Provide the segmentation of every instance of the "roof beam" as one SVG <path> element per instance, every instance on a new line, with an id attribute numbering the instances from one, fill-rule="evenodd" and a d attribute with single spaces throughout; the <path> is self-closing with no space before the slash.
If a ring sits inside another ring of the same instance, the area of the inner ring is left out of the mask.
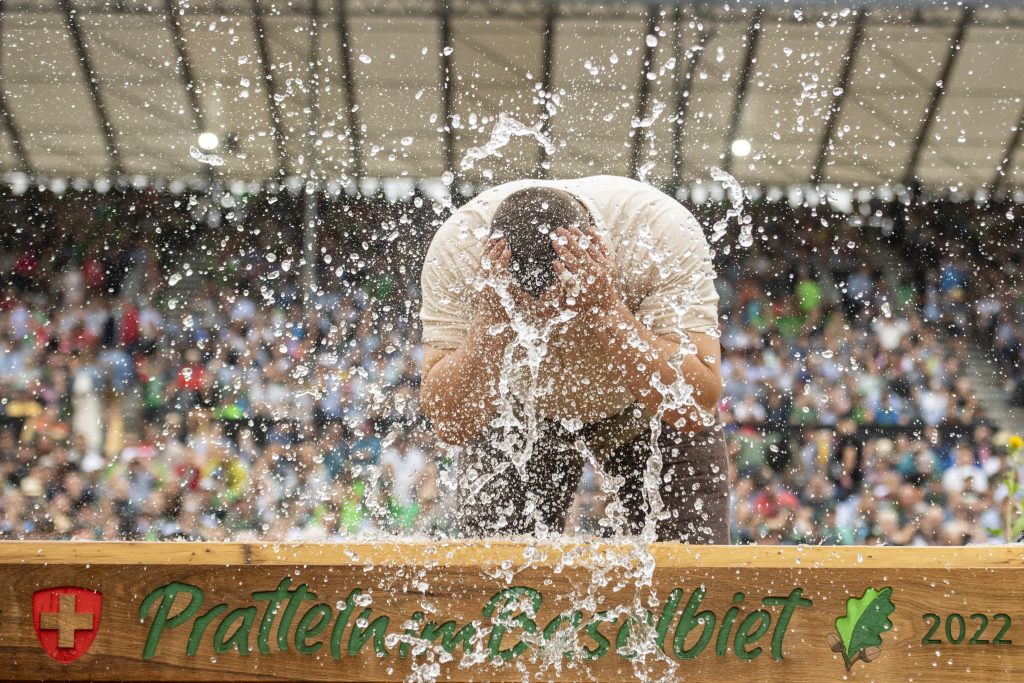
<path id="1" fill-rule="evenodd" d="M 197 137 L 207 130 L 205 114 L 199 99 L 193 70 L 187 49 L 187 42 L 183 34 L 180 19 L 183 13 L 179 0 L 167 0 L 166 12 L 178 63 L 178 71 L 190 105 L 193 134 Z M 210 181 L 216 174 L 215 167 L 208 164 L 201 164 L 203 175 Z"/>
<path id="2" fill-rule="evenodd" d="M 320 121 L 321 61 L 321 31 L 322 23 L 319 0 L 310 0 L 310 17 L 309 42 L 307 87 L 308 91 L 308 128 L 306 135 L 305 164 L 308 170 L 304 175 L 317 181 L 319 174 L 319 157 L 317 144 L 319 136 Z"/>
<path id="3" fill-rule="evenodd" d="M 638 124 L 648 117 L 650 94 L 650 80 L 647 75 L 652 71 L 657 42 L 653 45 L 647 40 L 647 36 L 653 35 L 657 39 L 657 26 L 660 15 L 660 9 L 658 5 L 652 5 L 648 8 L 647 19 L 647 31 L 645 35 L 645 46 L 641 61 L 638 85 L 636 106 L 634 119 L 637 123 L 636 127 L 631 131 L 633 139 L 629 165 L 629 178 L 638 179 L 640 157 L 643 145 L 646 140 L 646 128 Z"/>
<path id="4" fill-rule="evenodd" d="M 853 67 L 863 39 L 864 27 L 866 23 L 867 14 L 866 10 L 856 10 L 853 25 L 851 38 L 844 57 L 843 67 L 836 88 L 836 92 L 828 111 L 823 133 L 816 160 L 809 181 L 816 184 L 822 181 L 824 167 L 832 146 L 832 138 L 835 126 L 841 112 L 843 103 L 850 89 L 850 82 L 853 72 Z"/>
<path id="5" fill-rule="evenodd" d="M 1007 183 L 1009 175 L 1012 171 L 1016 153 L 1024 136 L 1024 108 L 1022 110 L 1015 127 L 1012 131 L 1007 144 L 1006 148 L 996 172 L 991 183 L 993 194 L 1004 189 Z"/>
<path id="6" fill-rule="evenodd" d="M 681 5 L 677 5 L 675 16 L 676 29 L 674 50 L 677 64 L 677 75 L 685 62 L 685 71 L 677 87 L 674 105 L 674 116 L 672 131 L 673 168 L 672 179 L 672 188 L 675 193 L 681 187 L 684 161 L 685 129 L 694 81 L 694 76 L 698 69 L 703 55 L 711 36 L 703 23 L 699 24 L 699 37 L 697 45 L 687 50 L 685 58 L 682 50 L 683 24 L 684 18 Z"/>
<path id="7" fill-rule="evenodd" d="M 889 111 L 879 111 L 868 106 L 869 102 L 858 102 L 861 109 L 873 118 L 883 123 L 889 130 L 898 131 L 903 123 L 899 120 Z M 933 153 L 938 157 L 949 166 L 956 166 L 958 162 L 941 150 L 937 150 Z M 864 165 L 865 160 L 860 157 L 856 163 Z M 892 106 L 887 108 L 891 110 Z"/>
<path id="8" fill-rule="evenodd" d="M 724 152 L 723 168 L 727 173 L 731 172 L 733 157 L 732 146 L 741 121 L 744 103 L 747 93 L 750 76 L 756 59 L 756 53 L 761 30 L 761 23 L 764 13 L 763 7 L 756 7 L 753 12 L 746 36 L 747 40 L 747 47 L 739 78 L 728 134 L 725 139 L 726 148 Z"/>
<path id="9" fill-rule="evenodd" d="M 556 21 L 558 12 L 555 0 L 546 0 L 545 20 L 542 59 L 542 79 L 539 97 L 539 120 L 546 124 L 549 120 L 547 106 L 551 96 L 554 65 L 555 37 Z M 544 145 L 538 145 L 538 158 L 536 172 L 538 178 L 546 178 L 549 170 L 549 155 Z"/>
<path id="10" fill-rule="evenodd" d="M 319 0 L 310 0 L 310 19 L 307 87 L 309 96 L 308 129 L 306 133 L 304 161 L 306 184 L 304 202 L 303 241 L 303 297 L 304 309 L 308 312 L 313 312 L 318 289 L 316 269 L 320 222 L 319 213 L 320 191 L 320 173 L 318 148 L 320 121 L 321 51 L 320 37 L 321 23 Z"/>
<path id="11" fill-rule="evenodd" d="M 0 118 L 11 142 L 15 155 L 18 159 L 20 170 L 25 173 L 32 175 L 33 171 L 26 149 L 23 143 L 20 131 L 7 104 L 6 91 L 4 84 L 4 79 L 0 76 Z M 4 0 L 0 0 L 0 57 L 2 53 L 3 23 L 5 5 Z"/>
<path id="12" fill-rule="evenodd" d="M 180 20 L 182 11 L 178 0 L 167 0 L 166 13 L 178 62 L 179 71 L 186 94 L 189 99 L 194 133 L 198 135 L 206 130 L 205 115 L 200 103 L 196 89 L 194 75 L 187 50 L 186 41 L 183 35 Z"/>
<path id="13" fill-rule="evenodd" d="M 501 18 L 525 21 L 536 17 L 528 3 L 471 2 L 462 5 L 458 14 L 459 18 Z M 351 16 L 381 18 L 433 18 L 435 13 L 430 4 L 405 1 L 388 6 L 385 2 L 363 3 L 363 9 Z M 907 11 L 898 16 L 894 14 L 886 18 L 887 25 L 948 28 L 949 22 L 941 17 L 922 16 L 920 12 Z M 211 19 L 222 16 L 247 17 L 251 11 L 243 4 L 228 3 L 224 0 L 206 0 L 199 9 Z M 978 26 L 996 29 L 1024 29 L 1024 20 L 1015 15 L 993 15 L 977 17 L 974 23 Z M 629 21 L 634 17 L 633 2 L 604 3 L 600 21 Z M 561 19 L 594 21 L 593 2 L 577 2 L 561 8 L 559 14 Z M 105 13 L 132 16 L 152 16 L 152 8 L 139 2 L 119 6 L 103 6 Z M 292 3 L 278 6 L 277 16 L 308 16 L 308 10 L 304 3 Z M 49 7 L 40 10 L 40 4 L 22 0 L 9 8 L 10 13 L 31 14 L 50 11 Z M 709 11 L 707 0 L 689 0 L 688 4 L 700 9 L 700 15 L 709 20 L 727 21 L 727 16 Z M 806 26 L 806 19 L 794 16 L 791 11 L 782 11 L 772 17 L 778 24 Z M 998 3 L 989 1 L 986 6 L 991 9 L 1017 7 L 1017 0 L 1004 0 Z M 793 4 L 791 0 L 779 0 L 783 4 L 761 3 L 771 10 L 785 9 L 786 3 Z M 876 2 L 846 3 L 880 7 Z M 811 2 L 804 6 L 818 6 L 837 3 Z M 93 0 L 93 5 L 98 6 L 103 3 Z"/>
<path id="14" fill-rule="evenodd" d="M 72 7 L 71 0 L 60 0 L 60 5 L 65 18 L 65 22 L 72 39 L 78 59 L 82 67 L 87 87 L 90 93 L 96 115 L 105 140 L 105 145 L 110 163 L 110 171 L 113 176 L 123 175 L 124 171 L 116 141 L 116 136 L 101 95 L 101 88 L 92 65 L 89 53 L 85 45 L 76 10 Z"/>
<path id="15" fill-rule="evenodd" d="M 342 83 L 348 108 L 347 112 L 348 134 L 351 151 L 351 176 L 358 182 L 364 175 L 363 148 L 363 139 L 358 108 L 355 79 L 355 75 L 352 66 L 352 51 L 351 37 L 348 20 L 349 16 L 347 0 L 340 0 L 338 12 L 338 28 Z"/>
<path id="16" fill-rule="evenodd" d="M 279 176 L 286 172 L 287 162 L 285 146 L 281 126 L 281 115 L 280 108 L 276 99 L 271 59 L 266 34 L 266 27 L 263 17 L 263 11 L 260 0 L 253 0 L 252 4 L 254 33 L 264 81 L 268 110 L 271 117 L 271 135 L 274 141 L 277 164 L 275 174 Z"/>
<path id="17" fill-rule="evenodd" d="M 933 86 L 929 103 L 925 111 L 904 175 L 903 181 L 904 185 L 909 186 L 916 180 L 921 154 L 925 145 L 943 96 L 957 58 L 960 53 L 968 26 L 973 19 L 974 11 L 970 6 L 964 6 L 950 43 L 949 50 L 939 78 Z"/>
<path id="18" fill-rule="evenodd" d="M 453 72 L 451 21 L 452 14 L 450 0 L 439 0 L 440 36 L 441 53 L 440 68 L 444 116 L 444 136 L 443 140 L 444 170 L 457 175 L 455 167 L 455 146 L 453 120 L 454 98 L 454 70 Z"/>

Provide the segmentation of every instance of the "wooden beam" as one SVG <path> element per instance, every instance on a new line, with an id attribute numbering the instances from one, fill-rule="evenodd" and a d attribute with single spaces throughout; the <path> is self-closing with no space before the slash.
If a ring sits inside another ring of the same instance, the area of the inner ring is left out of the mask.
<path id="1" fill-rule="evenodd" d="M 581 539 L 575 542 L 442 541 L 310 543 L 144 543 L 0 542 L 0 679 L 103 680 L 406 680 L 429 669 L 438 681 L 552 679 L 552 657 L 559 663 L 558 680 L 633 680 L 637 667 L 658 680 L 759 680 L 795 683 L 858 678 L 889 681 L 925 678 L 929 681 L 1000 680 L 1024 667 L 1019 605 L 1024 604 L 1024 547 L 1018 544 L 955 547 L 803 546 L 691 546 L 673 543 L 641 544 Z M 651 648 L 642 661 L 634 659 L 637 642 Z M 650 631 L 636 630 L 650 612 Z M 864 636 L 854 643 L 853 627 Z"/>
<path id="2" fill-rule="evenodd" d="M 693 92 L 694 76 L 697 71 L 710 38 L 710 34 L 703 20 L 697 20 L 700 26 L 698 44 L 687 50 L 684 55 L 682 47 L 683 23 L 685 18 L 680 5 L 677 5 L 675 18 L 676 26 L 674 51 L 677 63 L 676 72 L 678 80 L 674 103 L 674 116 L 672 131 L 673 167 L 672 186 L 673 192 L 677 192 L 682 184 L 684 165 L 685 128 L 688 117 L 688 112 Z M 681 71 L 685 63 L 685 72 Z"/>
<path id="3" fill-rule="evenodd" d="M 104 542 L 70 543 L 66 541 L 0 541 L 0 565 L 16 564 L 33 568 L 50 565 L 143 566 L 336 566 L 389 566 L 439 563 L 438 569 L 474 567 L 515 563 L 525 552 L 543 557 L 538 567 L 558 566 L 562 560 L 586 552 L 599 556 L 606 553 L 616 554 L 634 546 L 631 541 L 589 540 L 525 543 L 497 538 L 488 540 L 464 540 L 315 543 L 265 541 L 253 542 Z M 932 570 L 994 569 L 1024 571 L 1024 544 L 985 545 L 962 547 L 938 546 L 895 547 L 876 546 L 700 545 L 660 542 L 645 546 L 659 569 L 694 567 L 709 569 L 798 569 L 805 565 L 830 570 L 857 568 L 875 570 L 889 568 Z"/>
<path id="4" fill-rule="evenodd" d="M 263 89 L 266 94 L 268 113 L 271 119 L 271 135 L 274 145 L 277 164 L 274 175 L 281 176 L 287 172 L 287 155 L 283 135 L 280 108 L 275 96 L 276 92 L 273 75 L 272 62 L 267 37 L 261 0 L 252 0 L 252 13 L 254 34 L 263 77 Z"/>
<path id="5" fill-rule="evenodd" d="M 363 153 L 363 138 L 358 107 L 355 76 L 352 65 L 353 51 L 349 23 L 349 5 L 348 0 L 340 0 L 338 11 L 338 25 L 339 49 L 342 83 L 347 105 L 347 114 L 348 136 L 351 149 L 351 171 L 349 175 L 358 182 L 364 175 Z"/>
<path id="6" fill-rule="evenodd" d="M 828 110 L 825 124 L 815 163 L 811 173 L 810 182 L 816 184 L 822 181 L 824 168 L 832 146 L 832 139 L 835 125 L 842 110 L 842 106 L 848 94 L 853 73 L 853 69 L 862 40 L 867 17 L 867 11 L 862 9 L 855 11 L 850 41 L 844 55 L 842 71 L 838 80 L 832 102 Z"/>
<path id="7" fill-rule="evenodd" d="M 657 43 L 653 45 L 647 40 L 647 36 L 654 36 L 657 41 L 657 30 L 660 17 L 660 7 L 656 5 L 649 5 L 647 15 L 647 25 L 644 49 L 641 60 L 637 89 L 637 96 L 634 120 L 641 123 L 649 114 L 650 86 L 651 82 L 647 75 L 653 70 Z M 629 163 L 629 177 L 637 179 L 639 170 L 639 163 L 643 145 L 646 140 L 646 128 L 638 125 L 632 131 L 632 145 Z"/>
<path id="8" fill-rule="evenodd" d="M 922 116 L 922 122 L 919 128 L 903 178 L 904 185 L 909 186 L 917 179 L 918 168 L 921 154 L 927 142 L 929 134 L 946 89 L 958 56 L 961 52 L 967 29 L 973 19 L 974 13 L 973 8 L 965 5 L 961 12 L 960 18 L 955 28 L 939 78 L 933 85 L 929 102 Z"/>
<path id="9" fill-rule="evenodd" d="M 73 8 L 71 0 L 60 0 L 60 6 L 64 16 L 66 26 L 71 36 L 78 60 L 82 67 L 83 75 L 93 103 L 95 113 L 104 138 L 106 151 L 110 162 L 110 173 L 114 176 L 123 175 L 124 171 L 117 145 L 115 131 L 105 106 L 101 91 L 101 86 L 93 67 L 89 52 L 84 42 L 83 36 L 77 15 L 77 10 Z"/>
<path id="10" fill-rule="evenodd" d="M 551 97 L 554 72 L 555 41 L 558 10 L 555 0 L 545 0 L 545 22 L 543 36 L 542 59 L 542 76 L 538 116 L 546 125 L 550 118 L 547 107 Z M 544 145 L 538 145 L 538 157 L 536 172 L 538 178 L 547 178 L 549 171 L 549 155 Z M 550 130 L 545 127 L 544 132 L 550 135 Z"/>
<path id="11" fill-rule="evenodd" d="M 455 157 L 454 106 L 454 82 L 455 78 L 452 55 L 453 51 L 451 25 L 452 14 L 450 0 L 438 0 L 439 23 L 440 33 L 440 72 L 444 121 L 443 130 L 443 142 L 444 170 L 459 176 L 459 171 L 455 166 Z"/>
<path id="12" fill-rule="evenodd" d="M 756 7 L 753 12 L 746 36 L 747 40 L 747 46 L 739 77 L 728 133 L 725 139 L 725 146 L 723 168 L 727 173 L 731 172 L 733 157 L 732 146 L 739 128 L 750 77 L 754 67 L 764 11 L 762 7 Z"/>

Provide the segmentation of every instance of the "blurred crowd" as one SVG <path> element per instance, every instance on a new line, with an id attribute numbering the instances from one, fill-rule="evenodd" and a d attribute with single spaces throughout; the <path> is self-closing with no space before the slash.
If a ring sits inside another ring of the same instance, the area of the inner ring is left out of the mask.
<path id="1" fill-rule="evenodd" d="M 301 237 L 303 202 L 294 192 L 196 193 L 127 188 L 0 195 L 0 538 L 320 540 L 372 533 L 441 535 L 451 532 L 451 456 L 418 412 L 418 280 L 424 252 L 447 210 L 421 194 L 406 198 L 326 196 L 319 201 L 320 230 L 310 250 Z M 939 200 L 910 210 L 896 203 L 865 202 L 846 211 L 760 199 L 748 206 L 755 227 L 753 247 L 740 247 L 733 232 L 716 244 L 725 389 L 718 413 L 729 438 L 734 543 L 927 544 L 999 543 L 1006 509 L 1009 435 L 978 404 L 965 365 L 966 334 L 991 339 L 1015 383 L 1024 334 L 1014 322 L 1019 296 L 1010 281 L 993 282 L 1019 263 L 1019 245 L 1012 265 L 979 234 L 971 248 L 953 249 L 943 235 L 960 220 L 1013 222 L 1015 206 L 974 208 Z M 599 533 L 605 502 L 589 470 L 571 512 L 568 533 Z M 706 224 L 719 217 L 724 208 L 712 202 L 691 207 Z M 304 286 L 311 270 L 317 286 Z"/>
<path id="2" fill-rule="evenodd" d="M 1024 319 L 1024 297 L 1020 286 L 1024 272 L 1024 247 L 1019 238 L 1019 226 L 1024 213 L 1024 207 L 1008 199 L 1000 201 L 947 203 L 930 206 L 915 206 L 900 217 L 906 228 L 899 246 L 906 263 L 904 278 L 907 287 L 923 291 L 923 314 L 955 335 L 966 334 L 978 340 L 999 364 L 999 376 L 1010 399 L 1015 405 L 1024 406 Z"/>
<path id="3" fill-rule="evenodd" d="M 913 277 L 920 265 L 915 251 L 901 252 L 908 235 L 916 234 L 903 205 L 867 201 L 842 214 L 825 204 L 793 207 L 786 201 L 756 203 L 751 209 L 759 238 L 750 249 L 717 258 L 722 312 L 724 389 L 721 412 L 730 440 L 734 469 L 733 540 L 755 542 L 954 544 L 999 541 L 1009 499 L 1004 481 L 1011 464 L 1007 456 L 1010 434 L 994 423 L 979 404 L 966 367 L 967 327 L 948 324 L 949 313 L 962 299 L 933 272 L 919 280 Z M 931 243 L 942 253 L 943 241 Z"/>

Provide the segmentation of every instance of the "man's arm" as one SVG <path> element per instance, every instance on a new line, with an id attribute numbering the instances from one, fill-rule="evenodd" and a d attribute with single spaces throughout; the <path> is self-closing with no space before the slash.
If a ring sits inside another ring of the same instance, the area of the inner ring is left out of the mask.
<path id="1" fill-rule="evenodd" d="M 501 366 L 501 355 L 509 340 L 504 333 L 496 336 L 488 335 L 486 331 L 474 330 L 475 324 L 467 334 L 466 343 L 452 351 L 425 346 L 420 397 L 421 411 L 432 420 L 434 431 L 444 442 L 457 445 L 464 444 L 478 434 L 497 411 L 498 382 Z"/>
<path id="2" fill-rule="evenodd" d="M 503 309 L 492 286 L 486 285 L 477 298 L 470 326 L 456 350 L 445 350 L 425 345 L 421 377 L 420 402 L 421 411 L 432 420 L 435 433 L 445 442 L 457 445 L 464 444 L 478 434 L 497 411 L 498 397 L 498 382 L 502 365 L 502 355 L 513 335 L 509 328 L 494 335 L 489 330 L 497 323 L 503 322 Z M 507 268 L 511 257 L 504 240 L 498 240 L 489 244 L 484 256 L 482 268 L 501 273 Z"/>
<path id="3" fill-rule="evenodd" d="M 659 385 L 670 387 L 678 380 L 678 374 L 668 361 L 683 343 L 679 334 L 656 335 L 638 320 L 625 304 L 614 283 L 614 263 L 599 235 L 594 232 L 585 235 L 579 229 L 556 229 L 555 250 L 559 258 L 554 267 L 559 276 L 572 276 L 581 285 L 581 291 L 575 297 L 574 305 L 606 343 L 609 362 L 622 373 L 623 379 L 633 395 L 643 405 L 646 416 L 657 414 L 664 400 L 663 394 L 655 386 L 655 373 Z M 686 383 L 693 387 L 695 403 L 705 412 L 712 412 L 721 395 L 720 346 L 718 339 L 706 333 L 688 332 L 696 353 L 684 353 L 679 366 Z M 674 426 L 702 430 L 704 425 L 690 416 L 694 411 L 692 407 L 667 409 L 661 416 L 662 421 Z"/>
<path id="4" fill-rule="evenodd" d="M 657 373 L 659 385 L 670 387 L 678 381 L 678 373 L 668 360 L 683 344 L 679 334 L 656 335 L 639 321 L 619 298 L 614 306 L 596 321 L 595 331 L 605 342 L 609 354 L 608 359 L 617 369 L 621 368 L 624 382 L 643 407 L 646 416 L 657 414 L 664 400 L 663 394 L 655 387 L 654 378 Z M 694 401 L 705 412 L 713 413 L 722 392 L 720 368 L 720 344 L 718 339 L 706 333 L 689 332 L 688 336 L 697 352 L 684 354 L 678 366 L 686 383 L 692 387 Z M 667 409 L 661 416 L 662 421 L 671 425 L 701 431 L 704 427 L 699 418 L 693 419 L 691 415 L 695 410 L 692 406 Z"/>

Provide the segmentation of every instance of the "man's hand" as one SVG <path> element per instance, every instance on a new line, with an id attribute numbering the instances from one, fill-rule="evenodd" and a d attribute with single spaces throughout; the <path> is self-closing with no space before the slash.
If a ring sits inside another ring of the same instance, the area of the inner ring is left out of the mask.
<path id="1" fill-rule="evenodd" d="M 563 292 L 564 307 L 576 309 L 583 315 L 591 319 L 602 316 L 615 309 L 622 299 L 616 284 L 616 267 L 613 258 L 598 234 L 592 229 L 585 233 L 574 227 L 569 229 L 559 228 L 552 233 L 553 247 L 558 258 L 553 266 Z"/>
<path id="2" fill-rule="evenodd" d="M 653 374 L 657 373 L 662 383 L 669 385 L 676 381 L 676 369 L 667 361 L 681 345 L 681 337 L 674 333 L 657 336 L 640 323 L 624 303 L 616 284 L 616 265 L 605 244 L 592 228 L 586 232 L 573 228 L 560 228 L 553 232 L 553 246 L 558 257 L 554 265 L 563 293 L 559 307 L 577 309 L 594 333 L 606 341 L 611 362 L 621 370 L 623 379 L 632 393 L 642 403 L 647 414 L 654 414 L 661 409 L 662 396 L 652 385 Z M 719 368 L 720 347 L 717 339 L 705 334 L 690 333 L 690 341 L 697 347 L 698 353 L 685 356 L 680 367 L 689 384 L 694 388 L 696 403 L 704 410 L 713 412 L 721 392 L 721 384 Z M 689 409 L 669 409 L 662 414 L 662 420 L 677 427 L 685 423 L 689 429 L 700 430 L 704 425 L 689 419 Z"/>
<path id="3" fill-rule="evenodd" d="M 508 321 L 513 313 L 518 313 L 531 322 L 542 322 L 550 319 L 560 311 L 567 308 L 563 300 L 562 293 L 557 285 L 551 287 L 538 297 L 534 297 L 524 291 L 513 283 L 510 270 L 511 254 L 505 238 L 490 238 L 485 243 L 480 266 L 476 274 L 476 282 L 478 290 L 473 302 L 474 316 L 489 326 Z M 501 295 L 502 290 L 507 293 L 510 304 L 507 309 Z"/>

